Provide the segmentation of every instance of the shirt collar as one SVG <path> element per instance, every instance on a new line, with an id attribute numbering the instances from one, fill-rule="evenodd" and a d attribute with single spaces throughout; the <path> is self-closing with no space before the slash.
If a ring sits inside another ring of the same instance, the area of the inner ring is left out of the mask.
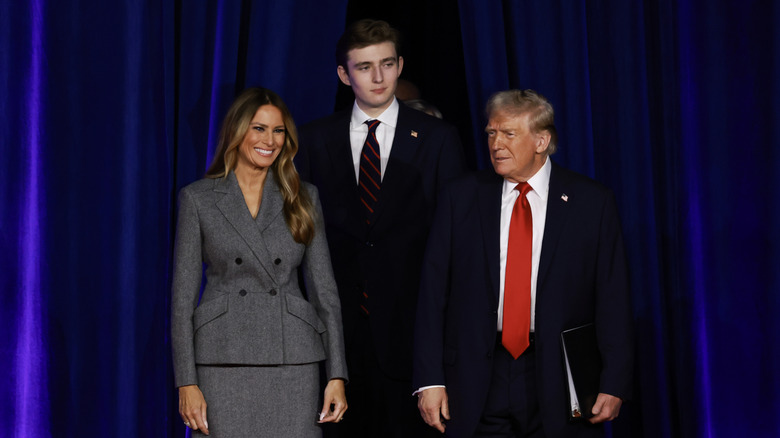
<path id="1" fill-rule="evenodd" d="M 543 202 L 547 201 L 549 190 L 549 185 L 551 170 L 551 163 L 549 156 L 545 158 L 545 162 L 538 172 L 527 181 L 533 190 L 541 198 Z M 502 196 L 506 196 L 513 191 L 518 184 L 505 179 L 504 178 Z"/>
<path id="2" fill-rule="evenodd" d="M 360 109 L 356 101 L 355 101 L 353 105 L 350 123 L 352 130 L 363 125 L 366 120 L 371 120 L 375 119 L 392 128 L 396 128 L 399 110 L 399 105 L 398 101 L 394 96 L 393 101 L 385 111 L 376 118 L 369 117 L 362 109 Z"/>

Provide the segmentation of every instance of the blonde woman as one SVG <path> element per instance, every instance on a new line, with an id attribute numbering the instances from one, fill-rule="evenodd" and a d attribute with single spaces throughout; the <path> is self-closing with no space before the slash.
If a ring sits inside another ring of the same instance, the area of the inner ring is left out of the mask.
<path id="1" fill-rule="evenodd" d="M 285 103 L 271 90 L 256 88 L 246 90 L 235 99 L 223 122 L 217 153 L 206 177 L 183 188 L 179 196 L 179 213 L 175 246 L 171 320 L 174 372 L 179 394 L 180 416 L 196 437 L 201 434 L 217 437 L 255 436 L 320 437 L 319 422 L 340 422 L 347 408 L 344 385 L 347 378 L 339 299 L 332 271 L 318 194 L 314 186 L 301 182 L 292 161 L 298 147 L 295 125 Z M 321 360 L 328 380 L 321 399 L 319 378 Z M 298 281 L 299 266 L 303 273 L 306 295 Z M 204 265 L 206 281 L 199 299 Z"/>

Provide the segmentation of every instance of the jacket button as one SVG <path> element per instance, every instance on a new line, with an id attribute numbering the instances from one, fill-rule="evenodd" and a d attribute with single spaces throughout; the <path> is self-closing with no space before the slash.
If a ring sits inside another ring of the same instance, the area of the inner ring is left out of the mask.
<path id="1" fill-rule="evenodd" d="M 242 264 L 242 259 L 240 257 L 235 259 L 235 263 L 238 265 Z"/>
<path id="2" fill-rule="evenodd" d="M 281 263 L 281 259 L 280 258 L 276 258 L 274 261 L 275 264 L 278 265 Z"/>
<path id="3" fill-rule="evenodd" d="M 367 247 L 373 247 L 374 245 L 374 243 L 369 241 L 366 241 L 365 244 Z"/>
<path id="4" fill-rule="evenodd" d="M 242 297 L 247 295 L 247 291 L 243 289 L 241 289 L 239 293 L 240 297 L 241 295 Z"/>
<path id="5" fill-rule="evenodd" d="M 487 356 L 488 359 L 492 358 L 492 352 L 488 352 L 486 356 Z"/>
<path id="6" fill-rule="evenodd" d="M 276 289 L 271 289 L 269 292 L 270 295 L 272 296 L 276 296 L 277 294 L 277 293 Z"/>

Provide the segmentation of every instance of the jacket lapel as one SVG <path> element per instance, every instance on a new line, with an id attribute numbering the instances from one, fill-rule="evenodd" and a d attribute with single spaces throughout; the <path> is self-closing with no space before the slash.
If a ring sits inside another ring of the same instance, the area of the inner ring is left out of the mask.
<path id="1" fill-rule="evenodd" d="M 282 215 L 279 219 L 283 220 L 282 214 L 284 201 L 279 187 L 275 179 L 274 171 L 269 169 L 264 185 L 262 200 L 257 217 L 254 221 L 257 228 L 261 233 L 267 229 L 269 225 Z"/>
<path id="2" fill-rule="evenodd" d="M 422 140 L 424 133 L 419 126 L 414 126 L 408 112 L 413 111 L 404 104 L 399 102 L 399 109 L 398 116 L 391 153 L 391 158 L 402 163 L 412 162 L 415 154 Z M 385 178 L 392 177 L 394 170 L 393 162 L 388 162 Z"/>
<path id="3" fill-rule="evenodd" d="M 226 194 L 215 204 L 238 234 L 247 244 L 266 272 L 271 278 L 275 278 L 270 263 L 270 257 L 258 224 L 251 216 L 234 173 L 231 171 L 226 179 L 217 179 L 214 191 Z M 265 217 L 272 217 L 271 211 L 272 205 L 266 205 L 266 200 L 270 204 L 275 203 L 273 194 L 269 190 L 280 196 L 270 170 L 264 185 L 263 198 L 257 220 L 261 220 L 261 214 Z M 270 201 L 265 197 L 269 193 Z M 279 209 L 278 214 L 282 211 L 276 204 Z"/>
<path id="4" fill-rule="evenodd" d="M 385 210 L 392 211 L 396 208 L 403 208 L 408 182 L 406 181 L 407 175 L 404 169 L 412 163 L 420 145 L 424 134 L 420 128 L 413 125 L 409 117 L 409 111 L 414 111 L 399 101 L 399 112 L 391 151 L 382 181 L 382 187 L 374 224 L 381 223 L 380 218 Z M 423 190 L 421 186 L 418 190 Z"/>
<path id="5" fill-rule="evenodd" d="M 347 211 L 344 230 L 361 239 L 365 237 L 366 226 L 365 221 L 365 212 L 361 207 L 352 155 L 349 124 L 351 117 L 351 110 L 342 112 L 338 120 L 334 123 L 326 144 L 326 148 L 330 162 L 331 174 L 327 177 L 335 179 L 333 185 L 338 188 L 338 192 L 345 197 L 343 204 Z"/>
<path id="6" fill-rule="evenodd" d="M 356 197 L 358 196 L 350 139 L 350 130 L 349 126 L 351 113 L 345 111 L 333 126 L 330 134 L 326 140 L 326 147 L 330 161 L 330 168 L 334 170 L 329 177 L 336 178 L 340 185 L 344 187 L 347 191 L 346 193 Z"/>
<path id="7" fill-rule="evenodd" d="M 566 188 L 567 184 L 565 171 L 553 162 L 551 171 L 548 196 L 545 228 L 542 245 L 537 283 L 537 292 L 552 262 L 553 258 L 561 232 L 569 217 L 569 206 L 567 201 L 564 201 L 562 197 L 566 194 Z"/>
<path id="8" fill-rule="evenodd" d="M 496 309 L 499 297 L 500 271 L 500 222 L 502 187 L 503 179 L 494 173 L 486 171 L 479 175 L 480 182 L 478 194 L 478 200 L 481 213 L 481 229 L 483 236 L 485 254 L 493 299 L 493 303 Z"/>

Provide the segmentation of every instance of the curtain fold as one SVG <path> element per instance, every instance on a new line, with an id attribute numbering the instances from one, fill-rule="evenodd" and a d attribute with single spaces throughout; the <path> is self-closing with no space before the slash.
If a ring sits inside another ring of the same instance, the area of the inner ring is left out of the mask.
<path id="1" fill-rule="evenodd" d="M 0 372 L 5 378 L 0 390 L 0 432 L 7 428 L 18 436 L 48 436 L 48 425 L 40 420 L 48 418 L 50 406 L 47 384 L 49 378 L 46 347 L 47 332 L 43 290 L 48 282 L 42 274 L 46 267 L 41 256 L 46 252 L 41 240 L 43 220 L 48 211 L 41 202 L 46 190 L 41 160 L 43 153 L 40 143 L 49 136 L 40 113 L 43 97 L 46 92 L 44 49 L 45 30 L 43 24 L 44 5 L 37 0 L 24 5 L 0 3 L 0 39 L 5 42 L 14 39 L 14 45 L 3 44 L 0 56 L 0 90 L 3 111 L 0 120 L 0 155 L 12 170 L 0 172 L 0 300 L 0 358 Z M 25 92 L 11 93 L 12 84 Z M 24 25 L 12 17 L 26 16 Z M 15 111 L 6 113 L 5 107 L 14 107 Z"/>

